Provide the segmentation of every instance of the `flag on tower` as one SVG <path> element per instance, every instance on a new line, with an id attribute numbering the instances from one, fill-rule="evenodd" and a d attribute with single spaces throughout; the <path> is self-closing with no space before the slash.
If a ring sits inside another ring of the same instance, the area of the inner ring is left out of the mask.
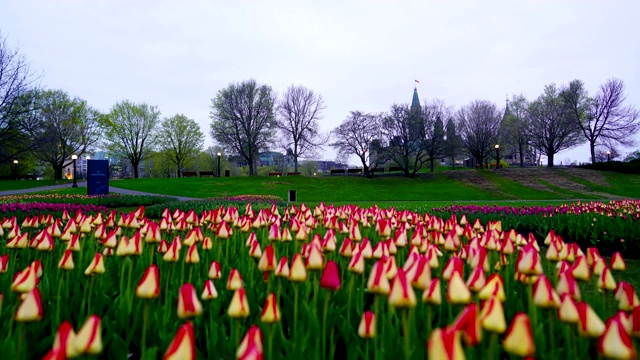
<path id="1" fill-rule="evenodd" d="M 419 83 L 419 81 L 417 80 L 413 80 L 417 83 Z"/>

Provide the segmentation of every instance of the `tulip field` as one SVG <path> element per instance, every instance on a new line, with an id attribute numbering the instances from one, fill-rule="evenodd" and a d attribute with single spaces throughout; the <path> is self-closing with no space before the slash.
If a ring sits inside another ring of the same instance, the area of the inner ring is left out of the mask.
<path id="1" fill-rule="evenodd" d="M 499 359 L 503 358 L 576 359 L 595 358 L 636 359 L 640 335 L 640 302 L 633 286 L 625 280 L 626 263 L 619 251 L 606 258 L 596 248 L 562 238 L 567 226 L 558 231 L 539 220 L 557 218 L 560 214 L 552 210 L 526 225 L 532 232 L 520 233 L 515 230 L 519 213 L 512 209 L 492 212 L 459 207 L 420 212 L 373 207 L 318 205 L 311 208 L 302 204 L 256 208 L 250 203 L 242 206 L 222 206 L 201 211 L 165 210 L 158 219 L 146 216 L 144 205 L 129 214 L 101 207 L 50 208 L 31 204 L 29 215 L 18 217 L 11 213 L 25 208 L 6 205 L 0 218 L 0 357 L 4 359 L 55 359 L 80 358 L 111 359 L 398 359 Z M 621 221 L 619 227 L 639 228 L 640 202 L 623 202 L 572 208 L 561 215 L 589 218 L 568 227 L 589 227 L 584 233 L 597 238 L 594 222 Z M 545 231 L 532 231 L 538 225 Z"/>

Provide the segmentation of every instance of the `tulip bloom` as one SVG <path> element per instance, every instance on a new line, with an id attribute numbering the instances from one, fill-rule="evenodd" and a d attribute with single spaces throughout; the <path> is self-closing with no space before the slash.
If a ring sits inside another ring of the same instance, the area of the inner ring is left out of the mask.
<path id="1" fill-rule="evenodd" d="M 276 255 L 273 246 L 270 244 L 265 247 L 265 248 L 263 253 L 258 263 L 258 269 L 263 272 L 273 272 L 276 268 Z"/>
<path id="2" fill-rule="evenodd" d="M 195 289 L 193 285 L 189 283 L 184 283 L 181 287 L 179 291 L 178 304 L 177 309 L 177 313 L 179 318 L 184 319 L 190 318 L 198 316 L 202 313 L 203 309 L 201 304 L 196 294 Z"/>
<path id="3" fill-rule="evenodd" d="M 205 282 L 203 290 L 201 296 L 202 300 L 210 300 L 215 299 L 219 296 L 218 295 L 217 291 L 213 282 L 211 279 L 207 279 Z"/>
<path id="4" fill-rule="evenodd" d="M 454 304 L 468 304 L 471 300 L 471 293 L 468 288 L 461 276 L 460 272 L 456 271 L 452 274 L 447 287 L 447 302 Z"/>
<path id="5" fill-rule="evenodd" d="M 616 287 L 616 283 L 609 269 L 605 267 L 601 273 L 598 280 L 597 285 L 598 289 L 602 291 L 611 291 L 615 289 Z"/>
<path id="6" fill-rule="evenodd" d="M 27 293 L 24 299 L 18 308 L 15 314 L 15 320 L 18 322 L 28 322 L 37 321 L 41 320 L 43 315 L 43 311 L 40 292 L 38 288 L 36 287 Z"/>
<path id="7" fill-rule="evenodd" d="M 95 355 L 102 353 L 103 346 L 101 332 L 101 318 L 94 314 L 89 317 L 77 333 L 75 340 L 76 349 L 82 354 Z"/>
<path id="8" fill-rule="evenodd" d="M 193 327 L 191 322 L 188 322 L 181 326 L 180 326 L 175 336 L 172 340 L 163 357 L 164 360 L 196 360 L 195 337 Z"/>
<path id="9" fill-rule="evenodd" d="M 615 252 L 612 256 L 610 264 L 611 269 L 614 270 L 618 271 L 622 271 L 626 270 L 626 264 L 622 256 L 619 252 Z"/>
<path id="10" fill-rule="evenodd" d="M 506 329 L 507 326 L 504 314 L 504 309 L 502 303 L 495 296 L 486 301 L 485 302 L 480 315 L 480 321 L 482 326 L 485 330 L 497 333 L 503 333 Z"/>
<path id="11" fill-rule="evenodd" d="M 638 358 L 629 333 L 623 324 L 620 317 L 615 316 L 607 320 L 604 332 L 598 340 L 597 349 L 599 354 L 607 358 L 614 359 L 634 359 Z"/>
<path id="12" fill-rule="evenodd" d="M 370 339 L 375 337 L 376 333 L 376 326 L 375 317 L 374 313 L 368 310 L 364 312 L 358 328 L 358 333 L 359 337 L 366 339 Z"/>
<path id="13" fill-rule="evenodd" d="M 333 260 L 329 260 L 326 265 L 322 273 L 320 280 L 320 286 L 325 289 L 332 291 L 337 291 L 341 286 L 341 282 L 339 270 L 337 264 Z"/>
<path id="14" fill-rule="evenodd" d="M 227 290 L 236 290 L 243 287 L 243 281 L 241 276 L 238 270 L 236 269 L 231 269 L 231 270 L 226 286 Z"/>
<path id="15" fill-rule="evenodd" d="M 576 280 L 589 281 L 591 277 L 591 274 L 587 260 L 584 256 L 578 256 L 575 261 L 572 267 L 572 274 Z"/>
<path id="16" fill-rule="evenodd" d="M 584 337 L 599 337 L 604 333 L 605 329 L 605 325 L 589 304 L 583 301 L 578 303 L 577 304 L 577 308 L 579 317 L 578 328 L 579 334 Z"/>
<path id="17" fill-rule="evenodd" d="M 237 350 L 236 354 L 236 358 L 240 360 L 256 360 L 263 359 L 263 337 L 262 333 L 260 329 L 257 325 L 253 325 L 247 332 L 240 344 Z"/>
<path id="18" fill-rule="evenodd" d="M 624 281 L 620 281 L 617 285 L 614 291 L 614 298 L 618 301 L 619 305 L 619 309 L 625 311 L 631 311 L 635 308 L 640 305 L 640 301 L 632 285 Z M 637 320 L 640 321 L 640 318 Z"/>
<path id="19" fill-rule="evenodd" d="M 249 316 L 249 306 L 244 287 L 235 291 L 228 309 L 227 312 L 228 316 L 232 318 L 245 318 Z"/>
<path id="20" fill-rule="evenodd" d="M 211 279 L 220 279 L 221 277 L 221 268 L 220 264 L 216 261 L 212 261 L 211 265 L 210 265 L 208 273 L 208 277 Z"/>
<path id="21" fill-rule="evenodd" d="M 431 282 L 428 289 L 424 291 L 422 297 L 422 301 L 429 304 L 438 305 L 442 304 L 442 296 L 440 282 L 440 278 L 434 278 Z"/>
<path id="22" fill-rule="evenodd" d="M 367 283 L 367 290 L 371 293 L 385 296 L 389 294 L 390 290 L 390 284 L 387 277 L 385 273 L 385 268 L 383 260 L 378 260 L 373 266 L 369 275 Z"/>
<path id="23" fill-rule="evenodd" d="M 65 251 L 62 258 L 61 259 L 58 264 L 58 268 L 64 270 L 73 270 L 74 268 L 73 252 L 69 250 L 65 250 Z"/>
<path id="24" fill-rule="evenodd" d="M 580 319 L 576 302 L 569 294 L 561 294 L 561 300 L 560 305 L 557 311 L 559 320 L 565 323 L 578 323 Z"/>
<path id="25" fill-rule="evenodd" d="M 104 263 L 103 256 L 101 253 L 96 253 L 93 260 L 85 270 L 85 275 L 103 274 L 106 271 Z"/>
<path id="26" fill-rule="evenodd" d="M 415 307 L 417 302 L 415 294 L 413 289 L 410 285 L 405 273 L 403 269 L 398 269 L 396 276 L 393 280 L 390 291 L 388 297 L 389 305 L 395 308 L 410 308 Z"/>
<path id="27" fill-rule="evenodd" d="M 35 271 L 32 266 L 28 266 L 22 271 L 16 274 L 10 288 L 13 292 L 25 293 L 29 292 L 36 287 L 37 279 L 37 275 Z"/>
<path id="28" fill-rule="evenodd" d="M 64 353 L 64 357 L 57 357 L 60 358 L 72 358 L 77 356 L 80 354 L 77 348 L 75 343 L 76 335 L 72 326 L 69 322 L 65 320 L 60 325 L 55 336 L 54 341 L 52 348 L 53 352 L 58 352 L 62 356 Z"/>
<path id="29" fill-rule="evenodd" d="M 140 298 L 147 299 L 154 299 L 160 296 L 160 284 L 158 267 L 154 264 L 146 269 L 144 274 L 137 286 L 135 291 L 135 295 Z"/>
<path id="30" fill-rule="evenodd" d="M 536 306 L 543 308 L 555 308 L 559 307 L 560 303 L 560 299 L 558 295 L 553 288 L 551 282 L 546 276 L 542 275 L 538 279 L 534 285 L 533 290 L 533 301 Z"/>
<path id="31" fill-rule="evenodd" d="M 529 243 L 524 247 L 519 255 L 516 263 L 516 267 L 518 272 L 526 275 L 539 275 L 543 273 L 541 260 L 537 250 L 534 246 L 533 243 Z"/>
<path id="32" fill-rule="evenodd" d="M 466 306 L 466 307 L 454 321 L 452 325 L 456 330 L 462 331 L 463 339 L 468 346 L 476 346 L 482 341 L 482 328 L 477 306 L 474 302 Z"/>
<path id="33" fill-rule="evenodd" d="M 304 282 L 307 278 L 307 273 L 303 258 L 300 254 L 297 253 L 293 255 L 291 266 L 289 273 L 289 280 L 295 282 Z"/>
<path id="34" fill-rule="evenodd" d="M 277 298 L 275 293 L 270 293 L 267 297 L 266 301 L 260 316 L 260 320 L 264 323 L 271 324 L 279 322 L 281 317 L 280 311 Z"/>
<path id="35" fill-rule="evenodd" d="M 429 338 L 427 345 L 428 358 L 431 359 L 456 360 L 461 360 L 466 358 L 460 339 L 460 332 L 453 328 L 447 327 L 446 329 L 438 328 L 434 330 Z"/>
<path id="36" fill-rule="evenodd" d="M 519 357 L 533 357 L 535 354 L 535 346 L 530 321 L 527 314 L 522 312 L 515 315 L 511 323 L 503 341 L 503 346 L 506 352 Z M 549 334 L 549 336 L 555 336 L 555 334 Z"/>

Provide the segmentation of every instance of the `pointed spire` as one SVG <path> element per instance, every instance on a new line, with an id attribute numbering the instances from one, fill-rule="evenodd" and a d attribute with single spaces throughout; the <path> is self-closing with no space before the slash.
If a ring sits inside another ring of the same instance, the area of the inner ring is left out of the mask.
<path id="1" fill-rule="evenodd" d="M 417 88 L 414 87 L 414 89 L 412 101 L 411 106 L 411 110 L 418 109 L 419 111 L 420 107 L 420 103 L 419 98 L 417 91 Z"/>
<path id="2" fill-rule="evenodd" d="M 503 119 L 507 117 L 508 115 L 512 115 L 511 114 L 509 107 L 509 100 L 508 95 L 507 93 L 506 100 L 506 105 L 504 114 Z"/>

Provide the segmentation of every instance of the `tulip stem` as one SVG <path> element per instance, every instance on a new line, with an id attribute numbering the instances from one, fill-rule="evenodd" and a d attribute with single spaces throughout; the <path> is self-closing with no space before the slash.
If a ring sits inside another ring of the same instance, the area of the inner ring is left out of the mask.
<path id="1" fill-rule="evenodd" d="M 297 328 L 298 308 L 299 288 L 298 283 L 293 283 L 294 291 L 294 300 L 293 321 L 293 332 L 291 337 L 293 338 L 293 337 L 297 336 Z"/>
<path id="2" fill-rule="evenodd" d="M 355 275 L 351 275 L 349 276 L 348 293 L 347 314 L 347 325 L 348 329 L 350 329 L 352 325 L 351 324 L 351 310 L 352 296 L 354 283 L 354 279 Z"/>
<path id="3" fill-rule="evenodd" d="M 141 342 L 141 350 L 142 358 L 144 359 L 145 354 L 146 350 L 146 338 L 148 319 L 149 315 L 150 301 L 148 300 L 144 300 L 143 319 L 143 324 Z"/>
<path id="4" fill-rule="evenodd" d="M 426 338 L 429 339 L 432 329 L 432 306 L 428 305 L 427 306 L 426 323 L 427 327 Z"/>
<path id="5" fill-rule="evenodd" d="M 378 344 L 380 336 L 378 335 L 379 333 L 378 329 L 379 329 L 378 323 L 382 320 L 379 316 L 379 309 L 380 295 L 374 295 L 374 332 L 376 335 L 373 340 L 374 342 L 374 359 L 378 359 L 380 354 L 381 356 L 382 349 L 378 348 Z"/>
<path id="6" fill-rule="evenodd" d="M 369 344 L 370 340 L 366 339 L 368 340 L 365 340 L 365 358 L 363 359 L 370 359 L 369 354 Z"/>
<path id="7" fill-rule="evenodd" d="M 19 336 L 16 354 L 18 359 L 27 358 L 29 357 L 27 356 L 22 357 L 22 346 L 24 342 L 26 335 L 26 328 L 24 323 L 20 322 L 18 325 L 19 332 Z"/>
<path id="8" fill-rule="evenodd" d="M 235 352 L 239 346 L 240 332 L 240 319 L 235 319 L 234 323 L 233 321 L 234 327 L 234 337 L 233 341 L 234 351 Z"/>
<path id="9" fill-rule="evenodd" d="M 402 319 L 403 335 L 403 351 L 406 360 L 411 359 L 410 324 L 410 313 L 411 309 L 402 309 L 401 314 Z"/>
<path id="10" fill-rule="evenodd" d="M 491 360 L 496 358 L 495 350 L 497 346 L 498 338 L 498 334 L 494 332 L 491 332 L 490 338 L 489 340 L 490 342 L 488 351 L 488 355 L 487 359 Z"/>
<path id="11" fill-rule="evenodd" d="M 274 359 L 273 352 L 273 341 L 274 331 L 273 326 L 275 325 L 270 324 L 268 325 L 267 326 L 267 342 L 268 340 L 267 347 L 267 355 L 268 355 L 267 359 L 269 360 Z"/>
<path id="12" fill-rule="evenodd" d="M 551 354 L 550 358 L 555 358 L 555 342 L 554 337 L 555 339 L 554 326 L 554 313 L 553 309 L 548 311 L 549 317 L 549 337 L 550 341 L 549 346 L 549 351 Z"/>
<path id="13" fill-rule="evenodd" d="M 58 284 L 57 294 L 56 301 L 56 324 L 54 324 L 54 326 L 58 326 L 60 322 L 60 317 L 61 309 L 60 304 L 61 298 L 61 294 L 62 286 L 65 280 L 66 275 L 66 271 L 63 271 L 62 275 Z"/>
<path id="14" fill-rule="evenodd" d="M 323 311 L 322 328 L 322 342 L 321 346 L 322 352 L 322 357 L 323 359 L 327 359 L 329 358 L 327 353 L 326 352 L 326 344 L 327 320 L 327 316 L 329 307 L 329 303 L 331 295 L 331 293 L 327 292 L 325 299 Z"/>
<path id="15" fill-rule="evenodd" d="M 87 298 L 87 306 L 86 311 L 87 317 L 91 312 L 91 300 L 92 296 L 93 286 L 95 282 L 96 277 L 94 276 L 93 275 L 90 283 L 89 290 Z"/>

